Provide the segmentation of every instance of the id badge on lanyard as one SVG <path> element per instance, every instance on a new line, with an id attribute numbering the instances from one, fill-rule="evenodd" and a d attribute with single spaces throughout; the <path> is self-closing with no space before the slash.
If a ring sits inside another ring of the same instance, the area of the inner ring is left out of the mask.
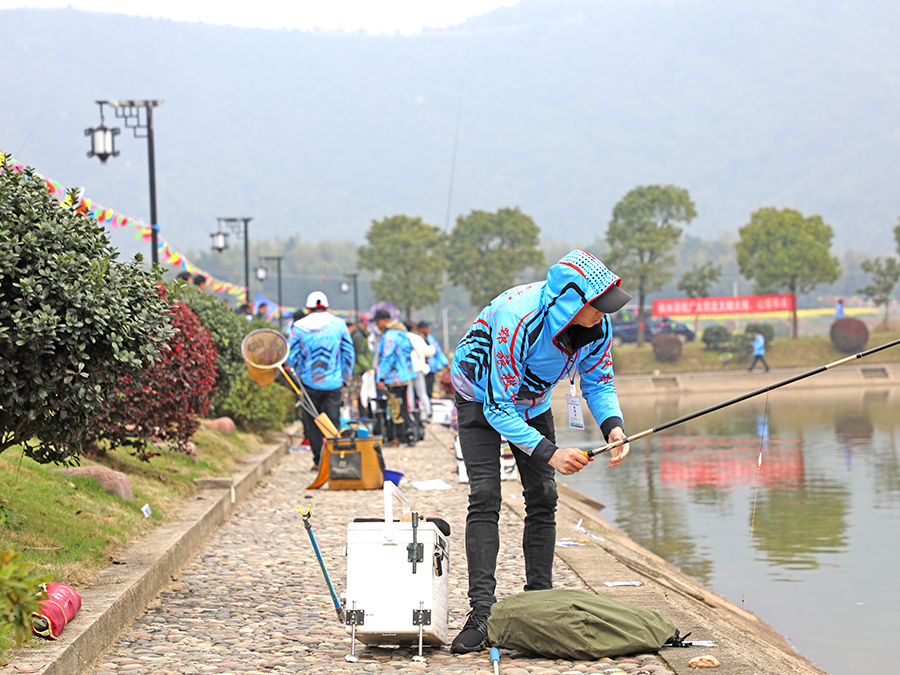
<path id="1" fill-rule="evenodd" d="M 575 366 L 573 365 L 569 378 L 569 392 L 566 396 L 566 404 L 568 415 L 569 428 L 584 430 L 584 426 L 582 404 L 581 398 L 577 395 L 575 384 Z"/>

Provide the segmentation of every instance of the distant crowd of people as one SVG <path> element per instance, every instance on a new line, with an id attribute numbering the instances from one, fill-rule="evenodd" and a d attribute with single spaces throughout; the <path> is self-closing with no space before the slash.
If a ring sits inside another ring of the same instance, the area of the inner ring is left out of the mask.
<path id="1" fill-rule="evenodd" d="M 340 413 L 343 405 L 353 419 L 374 420 L 377 432 L 388 441 L 413 446 L 420 438 L 420 430 L 432 417 L 431 399 L 434 385 L 434 374 L 448 366 L 449 361 L 430 332 L 430 325 L 423 321 L 416 325 L 401 322 L 384 309 L 374 312 L 371 329 L 365 316 L 344 321 L 330 312 L 328 298 L 322 291 L 309 293 L 304 311 L 297 313 L 287 331 L 289 346 L 288 365 L 297 373 L 317 412 L 326 414 L 336 427 L 340 429 Z M 313 470 L 318 468 L 324 439 L 310 413 L 303 413 L 304 429 L 313 454 Z"/>
<path id="2" fill-rule="evenodd" d="M 448 368 L 449 362 L 425 320 L 416 324 L 402 322 L 384 309 L 376 311 L 370 319 L 365 316 L 343 320 L 329 311 L 329 300 L 323 291 L 313 291 L 307 298 L 305 306 L 294 313 L 285 329 L 288 339 L 289 351 L 286 363 L 297 375 L 307 392 L 315 410 L 326 415 L 336 427 L 340 428 L 341 409 L 348 411 L 352 419 L 373 420 L 376 434 L 383 435 L 386 441 L 414 445 L 421 438 L 424 427 L 432 418 L 431 399 L 436 381 L 436 374 Z M 314 469 L 318 468 L 325 438 L 309 413 L 303 412 L 304 434 L 312 451 Z M 254 309 L 250 303 L 242 303 L 234 311 L 250 320 L 256 319 L 270 320 L 268 303 L 262 302 Z M 203 275 L 193 275 L 185 271 L 177 275 L 178 280 L 205 291 L 209 280 Z"/>

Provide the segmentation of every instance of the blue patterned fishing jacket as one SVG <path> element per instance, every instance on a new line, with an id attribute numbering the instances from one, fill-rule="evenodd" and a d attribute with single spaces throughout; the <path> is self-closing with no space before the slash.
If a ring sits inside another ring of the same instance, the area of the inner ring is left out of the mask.
<path id="1" fill-rule="evenodd" d="M 525 422 L 551 409 L 550 395 L 554 386 L 568 376 L 574 378 L 575 369 L 579 373 L 582 395 L 605 436 L 615 427 L 624 425 L 613 380 L 614 376 L 610 352 L 612 328 L 609 316 L 591 328 L 570 324 L 578 311 L 620 280 L 595 257 L 579 249 L 569 253 L 549 269 L 546 281 L 515 287 L 498 296 L 483 310 L 457 346 L 451 368 L 452 380 L 456 392 L 465 400 L 483 402 L 485 418 L 504 437 L 532 456 L 548 461 L 558 447 Z"/>
<path id="2" fill-rule="evenodd" d="M 388 328 L 384 333 L 379 341 L 376 352 L 376 382 L 384 382 L 389 386 L 396 386 L 410 382 L 416 378 L 416 374 L 413 368 L 411 353 L 413 349 L 412 344 L 405 330 L 400 330 L 393 328 Z"/>
<path id="3" fill-rule="evenodd" d="M 313 312 L 292 324 L 288 335 L 290 348 L 287 362 L 298 374 L 302 383 L 306 386 L 318 390 L 331 390 L 340 389 L 342 385 L 350 381 L 355 360 L 355 350 L 345 322 L 329 312 Z"/>

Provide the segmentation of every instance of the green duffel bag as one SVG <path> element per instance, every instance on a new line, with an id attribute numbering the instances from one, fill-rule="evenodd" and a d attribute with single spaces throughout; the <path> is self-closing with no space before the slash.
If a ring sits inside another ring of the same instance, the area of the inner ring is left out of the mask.
<path id="1" fill-rule="evenodd" d="M 604 597 L 588 591 L 556 589 L 525 592 L 493 604 L 487 624 L 489 640 L 492 646 L 534 653 L 549 657 L 588 660 L 659 649 L 670 638 L 676 635 L 676 627 L 671 621 L 657 612 Z"/>

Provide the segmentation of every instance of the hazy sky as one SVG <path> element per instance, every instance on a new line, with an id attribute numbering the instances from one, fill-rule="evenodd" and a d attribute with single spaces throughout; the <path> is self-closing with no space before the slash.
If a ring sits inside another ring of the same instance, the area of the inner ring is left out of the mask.
<path id="1" fill-rule="evenodd" d="M 123 14 L 247 27 L 341 30 L 349 32 L 363 30 L 372 33 L 419 33 L 423 27 L 440 28 L 461 23 L 470 17 L 486 13 L 498 7 L 515 5 L 518 0 L 287 0 L 257 0 L 253 2 L 214 2 L 208 0 L 18 0 L 0 0 L 0 9 L 23 7 L 58 8 L 69 6 L 81 10 Z"/>

